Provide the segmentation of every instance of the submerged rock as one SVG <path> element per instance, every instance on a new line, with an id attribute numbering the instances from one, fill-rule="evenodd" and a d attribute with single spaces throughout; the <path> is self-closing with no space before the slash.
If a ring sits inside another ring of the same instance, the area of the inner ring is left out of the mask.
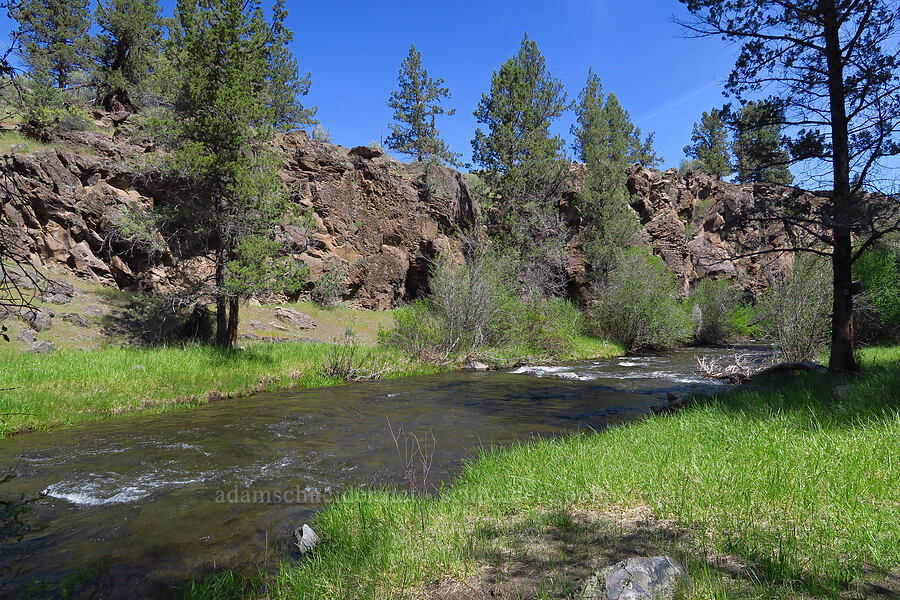
<path id="1" fill-rule="evenodd" d="M 672 600 L 677 589 L 683 589 L 690 585 L 689 579 L 682 565 L 676 560 L 667 556 L 656 556 L 652 557 L 633 557 L 607 567 L 597 572 L 587 580 L 580 596 L 581 600 Z"/>

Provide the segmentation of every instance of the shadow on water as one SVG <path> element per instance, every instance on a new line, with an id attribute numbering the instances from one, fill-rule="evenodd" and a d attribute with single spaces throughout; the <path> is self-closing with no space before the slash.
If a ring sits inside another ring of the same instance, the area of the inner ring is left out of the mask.
<path id="1" fill-rule="evenodd" d="M 478 447 L 586 429 L 599 429 L 638 417 L 664 401 L 667 391 L 681 396 L 723 388 L 694 375 L 696 353 L 714 356 L 730 354 L 728 349 L 694 349 L 655 356 L 600 360 L 565 366 L 534 366 L 507 373 L 453 373 L 314 390 L 272 393 L 211 405 L 187 412 L 122 419 L 76 428 L 18 436 L 0 442 L 0 464 L 19 464 L 17 477 L 5 485 L 4 496 L 46 492 L 29 517 L 43 526 L 27 535 L 17 547 L 29 556 L 22 571 L 8 583 L 17 588 L 34 579 L 53 582 L 104 563 L 109 567 L 98 580 L 103 597 L 157 597 L 165 587 L 225 567 L 253 568 L 271 564 L 293 530 L 339 490 L 357 486 L 404 485 L 404 473 L 387 422 L 411 432 L 431 431 L 436 441 L 431 481 L 446 482 Z M 0 553 L 0 566 L 11 558 L 9 553 Z"/>

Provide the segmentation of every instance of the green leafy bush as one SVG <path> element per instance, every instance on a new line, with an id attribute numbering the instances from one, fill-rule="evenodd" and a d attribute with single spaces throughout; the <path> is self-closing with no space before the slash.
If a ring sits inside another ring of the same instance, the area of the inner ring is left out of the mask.
<path id="1" fill-rule="evenodd" d="M 862 294 L 857 300 L 856 323 L 857 331 L 861 339 L 868 341 L 900 337 L 900 251 L 886 244 L 876 244 L 864 252 L 854 265 L 854 275 L 862 284 Z"/>
<path id="2" fill-rule="evenodd" d="M 622 344 L 630 351 L 656 349 L 675 346 L 691 338 L 692 325 L 690 317 L 676 299 L 675 275 L 667 271 L 662 260 L 645 249 L 636 247 L 628 250 L 613 269 L 607 283 L 600 287 L 591 308 L 592 326 L 602 334 Z"/>
<path id="3" fill-rule="evenodd" d="M 513 353 L 558 357 L 572 355 L 584 320 L 580 311 L 566 300 L 546 297 L 537 293 L 522 298 L 516 294 L 515 268 L 512 262 L 491 251 L 475 250 L 464 265 L 455 265 L 442 258 L 435 263 L 429 278 L 429 297 L 394 311 L 394 327 L 381 335 L 381 341 L 398 347 L 415 358 L 437 362 L 446 362 L 475 351 L 504 350 L 503 354 Z"/>
<path id="4" fill-rule="evenodd" d="M 517 326 L 514 341 L 526 346 L 540 354 L 555 356 L 567 356 L 573 353 L 577 339 L 582 330 L 583 320 L 581 312 L 569 301 L 559 298 L 550 298 L 538 296 L 533 296 L 521 302 L 521 310 L 516 311 Z"/>
<path id="5" fill-rule="evenodd" d="M 694 340 L 701 344 L 720 344 L 728 341 L 738 334 L 735 315 L 741 304 L 742 294 L 731 282 L 723 280 L 719 281 L 705 279 L 698 282 L 688 299 L 688 305 L 691 311 L 691 317 L 694 323 Z"/>
<path id="6" fill-rule="evenodd" d="M 762 297 L 759 305 L 764 335 L 782 353 L 784 361 L 799 362 L 812 360 L 824 349 L 828 339 L 832 304 L 831 269 L 829 261 L 822 256 L 796 256 L 792 272 L 773 284 Z"/>
<path id="7" fill-rule="evenodd" d="M 346 292 L 346 278 L 348 273 L 345 265 L 339 264 L 323 272 L 315 282 L 311 293 L 311 297 L 313 301 L 321 306 L 331 306 L 337 303 Z"/>

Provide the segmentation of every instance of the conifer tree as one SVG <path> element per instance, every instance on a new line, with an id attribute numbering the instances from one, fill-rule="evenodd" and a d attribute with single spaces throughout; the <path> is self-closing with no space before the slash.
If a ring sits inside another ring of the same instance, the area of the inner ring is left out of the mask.
<path id="1" fill-rule="evenodd" d="M 691 139 L 692 143 L 684 148 L 685 154 L 698 161 L 701 168 L 711 175 L 719 179 L 731 173 L 728 144 L 728 134 L 723 110 L 713 109 L 708 112 L 704 112 L 699 123 L 695 123 Z"/>
<path id="2" fill-rule="evenodd" d="M 501 198 L 514 199 L 527 195 L 548 196 L 559 190 L 565 168 L 560 162 L 563 140 L 557 135 L 551 135 L 550 126 L 570 108 L 562 83 L 550 74 L 536 43 L 525 35 L 517 55 L 508 59 L 492 77 L 490 91 L 483 95 L 474 114 L 479 122 L 487 127 L 488 131 L 477 128 L 472 144 L 474 162 L 481 166 L 493 193 Z"/>
<path id="3" fill-rule="evenodd" d="M 449 89 L 444 86 L 444 80 L 431 78 L 422 64 L 421 54 L 412 44 L 408 55 L 402 63 L 398 78 L 399 89 L 392 92 L 387 104 L 393 111 L 393 119 L 397 122 L 390 125 L 391 134 L 385 141 L 388 147 L 401 153 L 415 157 L 420 162 L 430 158 L 457 165 L 460 155 L 450 151 L 445 141 L 441 139 L 435 117 L 445 114 L 452 117 L 456 109 L 445 109 L 442 105 L 442 100 L 451 98 Z"/>
<path id="4" fill-rule="evenodd" d="M 559 216 L 558 205 L 563 186 L 568 176 L 568 164 L 562 153 L 564 142 L 559 136 L 551 134 L 550 127 L 570 106 L 560 81 L 552 77 L 536 44 L 525 35 L 517 54 L 509 59 L 493 74 L 489 92 L 484 94 L 474 114 L 479 122 L 487 127 L 487 132 L 477 127 L 472 143 L 474 162 L 482 167 L 482 174 L 489 190 L 488 204 L 495 208 L 490 212 L 491 226 L 503 246 L 520 258 L 520 279 L 527 288 L 556 295 L 564 291 L 567 229 Z"/>
<path id="5" fill-rule="evenodd" d="M 885 202 L 881 196 L 862 192 L 881 191 L 889 195 L 896 191 L 897 169 L 889 161 L 900 154 L 900 14 L 895 0 L 681 0 L 694 17 L 681 24 L 694 34 L 737 41 L 742 45 L 726 89 L 740 99 L 766 90 L 775 94 L 768 99 L 784 110 L 781 124 L 791 130 L 789 145 L 792 161 L 823 166 L 822 179 L 829 181 L 832 192 L 830 203 L 814 208 L 800 202 L 756 203 L 764 210 L 763 219 L 775 218 L 806 231 L 822 226 L 828 233 L 813 235 L 817 243 L 800 248 L 792 244 L 771 251 L 802 251 L 830 255 L 833 275 L 832 332 L 829 367 L 833 371 L 854 371 L 857 367 L 855 356 L 853 265 L 871 245 L 900 228 L 896 202 Z"/>
<path id="6" fill-rule="evenodd" d="M 738 183 L 753 182 L 765 182 L 789 185 L 794 180 L 789 168 L 790 156 L 782 140 L 781 127 L 784 118 L 777 107 L 770 103 L 751 101 L 743 105 L 740 111 L 733 119 L 734 138 L 732 144 L 735 161 L 734 169 Z"/>
<path id="7" fill-rule="evenodd" d="M 632 159 L 636 144 L 640 148 L 639 136 L 627 113 L 612 93 L 604 100 L 600 78 L 590 70 L 584 90 L 579 95 L 576 105 L 577 122 L 571 127 L 575 139 L 573 148 L 587 170 L 583 190 L 579 199 L 583 226 L 582 242 L 587 260 L 596 279 L 601 280 L 614 267 L 617 257 L 632 244 L 639 225 L 636 215 L 629 205 L 630 196 L 626 187 L 626 171 Z"/>
<path id="8" fill-rule="evenodd" d="M 107 110 L 124 109 L 132 110 L 141 104 L 141 98 L 149 89 L 153 71 L 158 63 L 162 33 L 160 11 L 157 0 L 99 0 L 95 14 L 97 24 L 100 29 L 98 37 L 99 51 L 99 63 L 96 74 L 98 98 Z"/>
<path id="9" fill-rule="evenodd" d="M 172 123 L 170 169 L 189 183 L 194 193 L 183 197 L 179 213 L 191 219 L 190 226 L 211 241 L 215 268 L 211 290 L 216 304 L 216 342 L 223 347 L 233 347 L 236 338 L 240 300 L 257 291 L 268 289 L 295 290 L 302 283 L 306 271 L 286 260 L 272 232 L 293 210 L 278 174 L 280 161 L 271 144 L 275 131 L 289 127 L 309 113 L 295 106 L 299 78 L 293 61 L 282 45 L 289 36 L 283 26 L 286 13 L 278 2 L 271 25 L 266 22 L 258 0 L 180 0 L 177 11 L 183 34 L 181 50 L 177 54 L 177 65 L 183 76 Z"/>
<path id="10" fill-rule="evenodd" d="M 22 46 L 23 57 L 35 76 L 63 91 L 69 86 L 74 72 L 82 69 L 89 63 L 91 47 L 88 31 L 92 23 L 88 0 L 23 0 L 10 6 L 10 15 L 20 24 L 15 34 Z"/>

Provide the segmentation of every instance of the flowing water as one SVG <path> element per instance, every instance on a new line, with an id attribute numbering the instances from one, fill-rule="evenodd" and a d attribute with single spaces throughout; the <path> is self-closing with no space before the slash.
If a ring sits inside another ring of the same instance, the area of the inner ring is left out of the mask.
<path id="1" fill-rule="evenodd" d="M 21 572 L 9 582 L 13 588 L 35 580 L 48 582 L 106 563 L 105 573 L 98 579 L 105 597 L 154 598 L 166 587 L 223 567 L 256 568 L 284 556 L 289 534 L 336 491 L 352 486 L 403 485 L 403 471 L 389 428 L 433 433 L 436 448 L 431 483 L 445 481 L 476 448 L 588 428 L 597 429 L 636 417 L 665 402 L 666 391 L 683 397 L 693 392 L 716 392 L 722 385 L 695 375 L 696 356 L 716 357 L 733 353 L 735 349 L 690 349 L 654 356 L 599 360 L 563 366 L 531 366 L 505 372 L 443 374 L 322 389 L 263 394 L 178 413 L 120 419 L 82 427 L 17 436 L 0 441 L 0 467 L 14 467 L 16 478 L 0 487 L 3 497 L 45 492 L 28 517 L 40 526 L 13 549 L 0 547 L 0 573 L 22 554 Z M 761 360 L 766 351 L 743 348 L 738 352 Z"/>

